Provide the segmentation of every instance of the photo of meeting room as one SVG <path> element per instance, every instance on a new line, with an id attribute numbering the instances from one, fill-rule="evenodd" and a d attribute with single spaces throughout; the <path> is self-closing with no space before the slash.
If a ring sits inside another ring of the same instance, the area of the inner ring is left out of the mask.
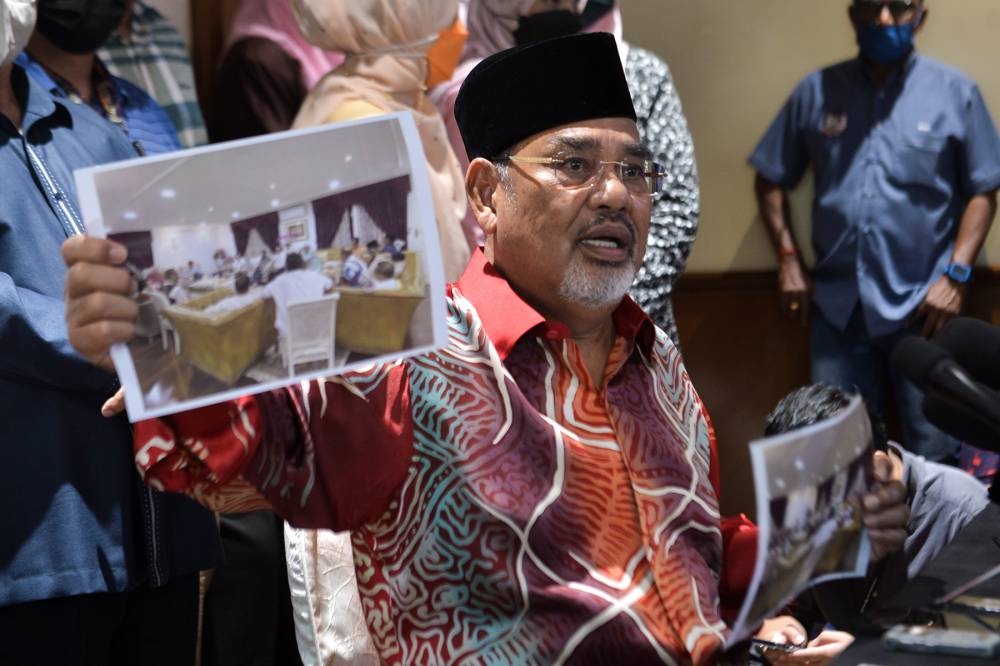
<path id="1" fill-rule="evenodd" d="M 93 175 L 107 237 L 126 245 L 139 309 L 136 336 L 127 346 L 126 373 L 115 360 L 121 376 L 134 373 L 134 391 L 126 393 L 131 417 L 143 418 L 343 371 L 378 358 L 397 357 L 425 350 L 436 342 L 429 298 L 432 275 L 424 241 L 435 238 L 433 229 L 420 229 L 423 206 L 397 121 L 356 124 L 345 133 L 325 131 L 275 140 L 240 142 L 227 150 L 212 150 Z"/>
<path id="2" fill-rule="evenodd" d="M 759 622 L 782 608 L 803 590 L 814 584 L 836 578 L 864 575 L 867 567 L 869 544 L 861 525 L 860 498 L 872 484 L 872 436 L 869 422 L 860 400 L 855 400 L 844 412 L 824 422 L 752 442 L 750 446 L 758 510 L 759 542 L 753 582 L 735 629 L 757 626 Z"/>

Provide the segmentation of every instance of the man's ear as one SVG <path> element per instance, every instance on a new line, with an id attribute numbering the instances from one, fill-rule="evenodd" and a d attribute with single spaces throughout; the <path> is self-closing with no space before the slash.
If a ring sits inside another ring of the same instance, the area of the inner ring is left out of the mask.
<path id="1" fill-rule="evenodd" d="M 466 174 L 466 189 L 471 210 L 484 234 L 489 236 L 495 233 L 497 221 L 496 200 L 500 185 L 500 174 L 494 164 L 482 158 L 476 158 L 471 162 Z"/>
<path id="2" fill-rule="evenodd" d="M 922 12 L 921 10 L 920 19 L 917 25 L 915 26 L 914 31 L 916 33 L 920 31 L 926 23 L 929 15 L 929 7 L 928 9 L 925 4 L 921 6 Z"/>

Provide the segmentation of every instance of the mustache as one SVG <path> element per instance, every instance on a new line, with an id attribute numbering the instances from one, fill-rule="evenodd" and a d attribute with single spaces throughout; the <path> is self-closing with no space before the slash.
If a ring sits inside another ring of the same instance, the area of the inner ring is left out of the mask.
<path id="1" fill-rule="evenodd" d="M 595 227 L 611 222 L 619 224 L 625 228 L 629 235 L 629 240 L 632 247 L 636 245 L 638 233 L 635 225 L 630 216 L 626 213 L 618 211 L 601 213 L 592 220 L 586 224 L 584 228 L 580 230 L 580 235 L 585 234 Z"/>

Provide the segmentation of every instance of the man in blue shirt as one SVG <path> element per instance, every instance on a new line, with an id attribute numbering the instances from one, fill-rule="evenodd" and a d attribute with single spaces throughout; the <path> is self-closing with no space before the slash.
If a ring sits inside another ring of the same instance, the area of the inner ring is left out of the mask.
<path id="1" fill-rule="evenodd" d="M 976 84 L 959 72 L 914 52 L 913 38 L 928 18 L 923 0 L 854 0 L 848 11 L 860 46 L 860 57 L 812 73 L 798 85 L 748 161 L 757 172 L 756 191 L 761 215 L 779 256 L 779 285 L 784 309 L 811 326 L 812 380 L 846 388 L 857 387 L 868 401 L 884 411 L 883 394 L 890 382 L 898 404 L 906 447 L 934 461 L 953 462 L 959 444 L 929 424 L 920 411 L 920 391 L 888 367 L 888 356 L 903 335 L 931 334 L 962 309 L 973 264 L 986 237 L 996 209 L 996 191 L 1000 183 L 1000 141 Z M 796 186 L 809 165 L 814 170 L 815 192 L 812 215 L 812 240 L 816 258 L 809 281 L 789 224 L 787 190 Z"/>
<path id="2" fill-rule="evenodd" d="M 0 0 L 0 424 L 0 659 L 1 664 L 193 664 L 196 643 L 198 571 L 215 565 L 220 550 L 213 515 L 184 497 L 152 491 L 142 485 L 131 458 L 131 428 L 123 417 L 103 418 L 100 406 L 118 388 L 114 376 L 86 362 L 69 347 L 64 319 L 63 285 L 66 274 L 59 247 L 68 236 L 82 232 L 72 170 L 131 157 L 136 153 L 118 130 L 84 107 L 57 100 L 10 61 L 31 30 L 33 3 Z M 150 638 L 167 623 L 174 628 L 169 644 L 152 644 Z M 8 35 L 8 16 L 14 16 L 14 31 Z"/>
<path id="3" fill-rule="evenodd" d="M 38 24 L 24 52 L 16 60 L 30 75 L 54 95 L 89 107 L 120 128 L 140 155 L 162 153 L 180 149 L 181 145 L 175 128 L 163 108 L 140 88 L 125 80 L 111 75 L 96 55 L 97 50 L 120 23 L 125 10 L 125 0 L 101 0 L 97 2 L 80 2 L 81 9 L 75 14 L 52 3 L 41 3 L 39 7 Z"/>

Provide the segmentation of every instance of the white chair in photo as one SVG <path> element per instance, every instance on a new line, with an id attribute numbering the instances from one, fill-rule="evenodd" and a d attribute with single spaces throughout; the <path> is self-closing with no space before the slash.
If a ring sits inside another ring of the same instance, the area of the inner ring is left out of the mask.
<path id="1" fill-rule="evenodd" d="M 146 294 L 153 303 L 159 322 L 160 332 L 164 351 L 168 350 L 168 334 L 173 337 L 174 345 L 174 352 L 177 356 L 181 353 L 180 338 L 176 330 L 164 313 L 165 310 L 171 306 L 169 299 L 161 292 L 157 290 L 149 290 Z"/>
<path id="2" fill-rule="evenodd" d="M 282 358 L 290 377 L 294 376 L 295 367 L 303 363 L 324 361 L 325 365 L 324 370 L 332 370 L 335 366 L 334 354 L 335 350 L 336 312 L 339 294 L 334 293 L 317 300 L 292 302 L 287 307 L 287 334 L 283 336 L 280 342 Z"/>

